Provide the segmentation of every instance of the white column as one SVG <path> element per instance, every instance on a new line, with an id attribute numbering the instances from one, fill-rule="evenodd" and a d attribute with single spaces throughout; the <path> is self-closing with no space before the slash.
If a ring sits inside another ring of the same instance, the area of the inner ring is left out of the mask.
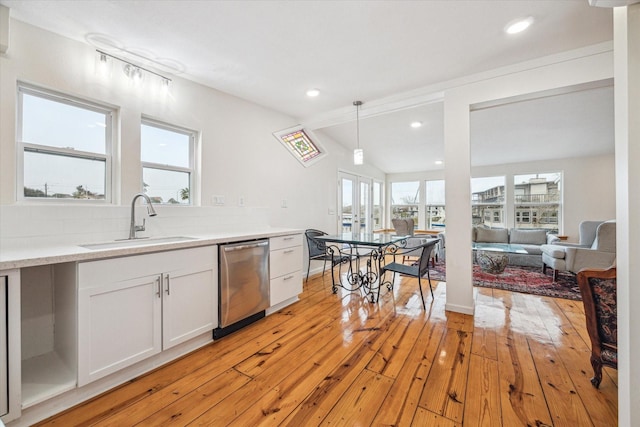
<path id="1" fill-rule="evenodd" d="M 474 314 L 472 276 L 471 237 L 470 140 L 470 126 L 469 105 L 464 96 L 459 96 L 452 92 L 447 92 L 444 99 L 444 113 L 445 191 L 447 231 L 446 244 L 447 255 L 446 260 L 446 284 L 447 288 L 445 309 L 466 314 Z"/>
<path id="2" fill-rule="evenodd" d="M 640 324 L 640 288 L 637 284 L 640 280 L 640 227 L 640 199 L 637 186 L 640 181 L 640 169 L 636 166 L 640 159 L 640 90 L 640 3 L 626 7 L 614 8 L 614 64 L 615 86 L 615 133 L 616 185 L 617 247 L 618 323 L 619 359 L 618 389 L 619 426 L 640 426 L 640 363 L 640 335 L 638 331 Z"/>

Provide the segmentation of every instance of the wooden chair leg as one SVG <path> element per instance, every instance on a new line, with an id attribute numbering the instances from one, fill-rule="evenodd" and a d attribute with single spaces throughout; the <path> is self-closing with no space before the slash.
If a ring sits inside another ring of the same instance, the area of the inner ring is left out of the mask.
<path id="1" fill-rule="evenodd" d="M 591 362 L 593 369 L 594 373 L 594 377 L 590 380 L 592 384 L 596 389 L 599 388 L 602 378 L 602 364 L 599 358 L 594 356 L 593 353 L 591 357 Z"/>
<path id="2" fill-rule="evenodd" d="M 553 271 L 553 282 L 557 281 L 558 271 L 559 270 L 555 269 Z"/>

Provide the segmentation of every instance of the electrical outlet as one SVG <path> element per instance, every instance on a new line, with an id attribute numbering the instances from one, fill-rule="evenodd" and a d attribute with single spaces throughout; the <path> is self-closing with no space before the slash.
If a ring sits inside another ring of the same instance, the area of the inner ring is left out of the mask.
<path id="1" fill-rule="evenodd" d="M 238 199 L 238 206 L 243 207 L 245 206 L 245 200 L 244 196 L 240 196 Z"/>
<path id="2" fill-rule="evenodd" d="M 285 200 L 284 198 L 281 203 L 281 207 L 283 208 L 287 208 L 288 207 L 287 202 L 286 198 Z"/>
<path id="3" fill-rule="evenodd" d="M 225 200 L 224 196 L 218 195 L 213 195 L 212 197 L 211 195 L 212 204 L 217 206 L 224 205 L 225 201 Z"/>

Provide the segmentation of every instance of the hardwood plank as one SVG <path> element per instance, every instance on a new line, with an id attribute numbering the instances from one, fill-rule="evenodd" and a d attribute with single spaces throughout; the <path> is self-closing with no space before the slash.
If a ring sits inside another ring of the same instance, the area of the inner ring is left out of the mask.
<path id="1" fill-rule="evenodd" d="M 474 316 L 474 323 L 471 353 L 477 355 L 497 360 L 497 338 L 495 328 L 505 309 L 500 302 L 494 302 L 493 294 L 491 289 L 483 288 L 479 288 L 476 297 L 476 306 Z"/>
<path id="2" fill-rule="evenodd" d="M 371 327 L 379 322 L 376 317 L 366 318 L 364 324 L 357 311 L 352 313 L 354 326 L 346 327 L 337 323 L 333 328 L 327 328 L 327 330 L 334 333 L 335 337 L 328 345 L 324 345 L 318 348 L 318 342 L 326 343 L 326 339 L 312 339 L 302 346 L 315 350 L 308 353 L 313 356 L 314 360 L 304 365 L 308 370 L 298 368 L 293 369 L 292 360 L 296 360 L 296 365 L 302 364 L 305 360 L 294 353 L 287 359 L 282 359 L 278 362 L 271 365 L 246 386 L 232 394 L 226 399 L 194 421 L 193 425 L 225 425 L 233 421 L 244 412 L 252 407 L 256 401 L 261 400 L 274 385 L 279 385 L 286 377 L 290 380 L 301 381 L 310 374 L 308 369 L 315 370 L 327 366 L 327 371 L 322 372 L 321 378 L 326 378 L 328 370 L 333 368 L 342 361 L 341 366 L 350 366 L 341 359 L 355 350 L 363 353 L 357 356 L 358 361 L 363 358 L 362 354 L 369 352 L 373 354 L 367 341 L 380 334 L 384 327 Z M 265 416 L 277 412 L 274 408 L 260 409 Z M 343 335 L 346 330 L 353 330 L 348 338 Z M 375 306 L 365 302 L 372 310 Z M 345 339 L 349 339 L 349 345 L 345 345 Z"/>
<path id="3" fill-rule="evenodd" d="M 384 401 L 381 405 L 377 415 L 373 422 L 374 425 L 410 425 L 415 413 L 430 370 L 446 328 L 444 324 L 431 322 L 425 325 L 417 339 L 414 347 L 401 371 Z"/>
<path id="4" fill-rule="evenodd" d="M 110 418 L 104 423 L 99 423 L 95 426 L 112 426 L 116 427 L 127 425 L 155 426 L 162 425 L 184 425 L 185 422 L 196 418 L 213 405 L 215 405 L 234 391 L 251 381 L 249 377 L 234 370 L 230 369 L 184 395 L 180 395 L 180 398 L 165 405 L 163 401 L 159 401 L 154 410 L 151 406 L 156 402 L 150 402 L 141 409 L 147 413 L 152 412 L 150 416 L 139 421 L 131 411 L 121 412 L 116 416 Z M 171 393 L 172 388 L 167 387 L 167 393 Z"/>
<path id="5" fill-rule="evenodd" d="M 423 408 L 456 421 L 462 422 L 471 344 L 471 334 L 465 331 L 447 328 L 442 339 L 438 352 L 438 356 L 429 373 L 419 404 Z"/>
<path id="6" fill-rule="evenodd" d="M 414 318 L 402 317 L 399 325 L 393 332 L 384 342 L 367 366 L 368 370 L 379 373 L 391 378 L 396 378 L 403 367 L 408 356 L 413 349 L 417 337 L 423 328 L 425 319 L 421 317 Z"/>
<path id="7" fill-rule="evenodd" d="M 389 317 L 379 329 L 365 341 L 363 345 L 356 346 L 347 356 L 339 361 L 329 365 L 333 365 L 334 369 L 329 372 L 319 381 L 314 389 L 303 401 L 300 405 L 296 407 L 282 424 L 291 426 L 316 425 L 324 419 L 344 393 L 370 361 L 388 333 L 397 327 L 397 317 Z"/>
<path id="8" fill-rule="evenodd" d="M 567 370 L 558 355 L 553 345 L 539 342 L 534 339 L 529 339 L 529 344 L 539 378 L 542 385 L 554 426 L 558 427 L 589 426 L 593 425 L 584 405 L 577 393 Z"/>
<path id="9" fill-rule="evenodd" d="M 599 389 L 594 389 L 589 380 L 593 374 L 590 362 L 590 344 L 584 342 L 583 335 L 576 330 L 587 328 L 583 318 L 581 322 L 574 323 L 568 318 L 573 316 L 570 311 L 566 311 L 562 303 L 558 304 L 558 299 L 543 299 L 537 306 L 539 314 L 551 336 L 555 348 L 557 352 L 557 358 L 565 367 L 577 394 L 582 402 L 594 425 L 599 426 L 617 426 L 617 385 L 608 379 L 605 374 Z"/>
<path id="10" fill-rule="evenodd" d="M 505 304 L 505 324 L 503 330 L 498 336 L 498 361 L 503 425 L 551 425 L 551 418 L 528 345 L 524 332 L 529 333 L 530 325 L 524 320 L 529 316 L 523 316 L 522 307 L 513 303 L 519 299 L 515 295 L 503 293 L 501 297 Z M 512 325 L 517 323 L 517 327 Z"/>
<path id="11" fill-rule="evenodd" d="M 444 417 L 440 415 L 429 411 L 423 408 L 418 408 L 413 419 L 412 423 L 409 425 L 432 427 L 461 427 L 463 423 L 458 423 L 454 421 Z"/>
<path id="12" fill-rule="evenodd" d="M 474 420 L 474 426 L 491 427 L 498 426 L 503 426 L 502 421 L 500 401 L 499 376 L 498 361 L 491 358 L 482 357 L 475 354 L 470 355 L 469 377 L 465 402 L 464 415 L 464 420 Z"/>
<path id="13" fill-rule="evenodd" d="M 485 288 L 473 289 L 476 306 L 475 317 L 446 312 L 446 282 L 436 284 L 433 300 L 427 290 L 427 311 L 423 310 L 415 279 L 399 277 L 392 291 L 382 290 L 380 301 L 373 305 L 357 292 L 332 294 L 329 274 L 310 277 L 298 302 L 231 335 L 48 420 L 39 425 L 266 425 L 312 426 L 324 423 L 357 425 L 432 426 L 462 426 L 576 425 L 617 426 L 617 370 L 606 369 L 599 391 L 591 386 L 590 350 L 581 303 Z"/>
<path id="14" fill-rule="evenodd" d="M 364 369 L 358 376 L 356 380 L 346 392 L 341 397 L 337 404 L 320 425 L 369 425 L 373 419 L 382 402 L 392 385 L 393 380 L 382 375 Z"/>

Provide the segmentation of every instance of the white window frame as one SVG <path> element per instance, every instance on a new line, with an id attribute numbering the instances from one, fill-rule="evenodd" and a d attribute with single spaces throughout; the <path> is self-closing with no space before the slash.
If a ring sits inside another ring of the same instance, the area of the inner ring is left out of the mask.
<path id="1" fill-rule="evenodd" d="M 143 177 L 145 168 L 157 169 L 167 171 L 189 173 L 189 204 L 179 204 L 161 203 L 162 206 L 196 206 L 196 166 L 196 140 L 198 136 L 198 132 L 194 130 L 146 117 L 142 117 L 141 126 L 146 125 L 169 131 L 187 135 L 189 138 L 189 167 L 182 167 L 143 161 L 141 155 L 141 178 L 140 185 L 141 191 L 144 191 L 144 186 Z M 140 141 L 140 150 L 142 147 L 142 141 Z"/>
<path id="2" fill-rule="evenodd" d="M 113 198 L 112 185 L 113 174 L 112 170 L 113 144 L 115 108 L 93 102 L 57 92 L 44 89 L 18 82 L 17 93 L 17 128 L 16 132 L 17 142 L 17 157 L 16 198 L 18 202 L 59 203 L 111 203 Z M 87 152 L 31 143 L 23 141 L 23 94 L 39 97 L 52 101 L 104 114 L 106 127 L 105 142 L 105 153 Z M 105 160 L 105 190 L 104 199 L 45 198 L 41 197 L 24 197 L 24 155 L 25 151 L 35 152 L 89 160 Z"/>

